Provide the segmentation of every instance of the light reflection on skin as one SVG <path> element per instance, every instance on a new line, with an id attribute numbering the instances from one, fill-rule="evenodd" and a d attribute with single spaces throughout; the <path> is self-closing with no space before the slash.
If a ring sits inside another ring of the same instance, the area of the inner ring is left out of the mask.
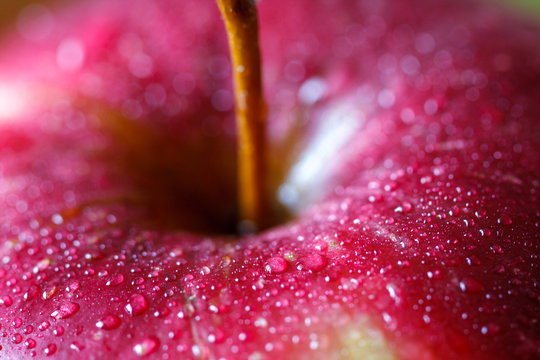
<path id="1" fill-rule="evenodd" d="M 24 114 L 28 111 L 29 95 L 28 89 L 24 85 L 7 83 L 0 80 L 0 121 L 3 122 L 12 121 L 16 118 Z"/>
<path id="2" fill-rule="evenodd" d="M 367 109 L 358 105 L 358 101 L 352 100 L 350 96 L 344 96 L 333 103 L 328 105 L 328 109 L 321 115 L 316 132 L 306 148 L 290 171 L 284 183 L 280 186 L 278 195 L 281 202 L 295 212 L 300 211 L 318 198 L 323 195 L 314 189 L 324 189 L 324 183 L 328 181 L 335 167 L 339 165 L 334 160 L 340 158 L 338 154 L 359 130 L 365 122 Z"/>
<path id="3" fill-rule="evenodd" d="M 25 118 L 29 118 L 31 115 L 36 114 L 46 106 L 63 102 L 71 102 L 65 93 L 53 87 L 46 87 L 35 84 L 29 83 L 22 81 L 10 81 L 0 78 L 0 123 L 7 123 L 20 121 Z"/>

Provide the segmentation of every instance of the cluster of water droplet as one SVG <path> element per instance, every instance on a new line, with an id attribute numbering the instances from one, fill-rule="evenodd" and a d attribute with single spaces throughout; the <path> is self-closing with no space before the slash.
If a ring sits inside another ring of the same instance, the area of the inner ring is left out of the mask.
<path id="1" fill-rule="evenodd" d="M 158 358 L 226 358 L 311 357 L 321 351 L 354 358 L 360 352 L 394 352 L 405 358 L 431 351 L 451 357 L 488 352 L 526 356 L 538 349 L 538 294 L 536 281 L 539 273 L 538 144 L 533 131 L 539 111 L 527 99 L 532 91 L 524 76 L 514 85 L 506 75 L 518 59 L 503 51 L 524 51 L 529 47 L 499 33 L 505 29 L 483 30 L 505 45 L 482 41 L 489 37 L 476 26 L 478 13 L 463 9 L 464 26 L 448 26 L 442 8 L 430 4 L 422 23 L 412 5 L 375 1 L 358 2 L 353 8 L 321 2 L 308 20 L 298 14 L 314 9 L 312 1 L 294 1 L 287 14 L 265 7 L 263 37 L 271 75 L 281 80 L 270 83 L 270 103 L 280 107 L 270 113 L 274 130 L 291 124 L 281 113 L 307 106 L 318 117 L 336 113 L 328 107 L 345 98 L 357 111 L 347 114 L 360 124 L 342 150 L 325 197 L 292 223 L 249 238 L 202 237 L 161 228 L 143 220 L 149 215 L 133 195 L 134 185 L 99 155 L 104 148 L 115 154 L 110 139 L 92 127 L 93 117 L 61 97 L 31 127 L 9 128 L 1 133 L 0 226 L 0 353 L 10 357 L 58 355 L 76 359 L 151 356 Z M 43 7 L 30 7 L 20 16 L 19 31 L 29 42 L 55 43 L 51 73 L 66 75 L 67 89 L 76 85 L 84 95 L 102 99 L 129 118 L 158 124 L 185 139 L 190 131 L 228 137 L 233 130 L 219 121 L 232 108 L 224 41 L 216 40 L 210 5 L 163 2 L 132 1 L 128 11 L 111 6 L 112 20 L 89 24 L 81 33 L 65 38 L 53 14 Z M 38 17 L 40 30 L 28 26 L 28 17 Z M 330 12 L 348 26 L 333 26 Z M 332 64 L 328 60 L 325 44 L 331 44 Z M 289 38 L 284 57 L 282 46 L 284 33 Z M 205 121 L 191 115 L 203 111 Z M 139 21 L 143 12 L 153 21 Z M 185 14 L 181 25 L 174 14 Z"/>

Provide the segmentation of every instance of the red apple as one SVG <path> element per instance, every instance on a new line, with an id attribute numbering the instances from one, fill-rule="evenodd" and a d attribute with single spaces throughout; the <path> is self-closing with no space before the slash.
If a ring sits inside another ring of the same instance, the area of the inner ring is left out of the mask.
<path id="1" fill-rule="evenodd" d="M 540 358 L 539 226 L 540 128 L 540 28 L 534 23 L 488 4 L 467 1 L 279 0 L 260 2 L 262 41 L 271 138 L 280 173 L 293 164 L 279 191 L 280 199 L 297 212 L 293 220 L 252 236 L 223 235 L 234 226 L 234 130 L 227 44 L 215 3 L 196 1 L 93 0 L 58 9 L 38 8 L 36 25 L 5 36 L 0 57 L 0 242 L 0 354 L 2 358 L 127 359 L 143 356 L 156 359 L 527 359 Z"/>

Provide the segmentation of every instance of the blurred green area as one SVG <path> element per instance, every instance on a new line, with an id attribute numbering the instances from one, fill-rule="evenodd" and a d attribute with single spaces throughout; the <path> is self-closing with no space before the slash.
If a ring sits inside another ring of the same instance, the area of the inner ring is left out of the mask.
<path id="1" fill-rule="evenodd" d="M 540 0 L 495 0 L 510 9 L 514 9 L 536 19 L 540 19 Z"/>
<path id="2" fill-rule="evenodd" d="M 516 6 L 518 6 L 524 10 L 528 11 L 532 11 L 532 12 L 535 16 L 540 17 L 540 0 L 514 0 L 510 1 L 506 1 Z"/>

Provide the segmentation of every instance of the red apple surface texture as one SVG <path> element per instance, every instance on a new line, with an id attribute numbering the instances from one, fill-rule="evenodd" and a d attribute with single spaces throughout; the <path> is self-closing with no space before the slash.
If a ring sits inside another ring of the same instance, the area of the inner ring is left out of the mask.
<path id="1" fill-rule="evenodd" d="M 252 236 L 197 236 L 206 229 L 223 230 L 234 216 L 234 206 L 224 191 L 234 177 L 234 132 L 232 94 L 226 36 L 214 1 L 95 1 L 77 3 L 65 9 L 33 7 L 18 18 L 18 30 L 3 37 L 0 59 L 0 239 L 0 358 L 112 359 L 146 357 L 152 359 L 534 359 L 540 357 L 539 227 L 540 127 L 540 27 L 491 4 L 463 1 L 376 1 L 270 0 L 259 3 L 270 138 L 274 144 L 286 144 L 300 122 L 302 134 L 292 140 L 304 146 L 279 192 L 283 201 L 300 209 L 293 220 Z"/>

